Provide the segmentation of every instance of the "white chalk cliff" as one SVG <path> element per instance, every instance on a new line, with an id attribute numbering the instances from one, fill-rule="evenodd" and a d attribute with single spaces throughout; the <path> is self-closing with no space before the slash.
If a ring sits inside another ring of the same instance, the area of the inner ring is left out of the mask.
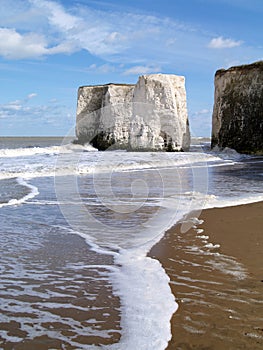
<path id="1" fill-rule="evenodd" d="M 184 77 L 174 75 L 156 74 L 140 76 L 137 85 L 111 84 L 96 86 L 84 86 L 79 88 L 78 95 L 76 133 L 79 143 L 89 143 L 100 150 L 113 149 L 146 150 L 181 151 L 188 151 L 190 144 L 190 136 L 186 100 L 185 81 Z"/>

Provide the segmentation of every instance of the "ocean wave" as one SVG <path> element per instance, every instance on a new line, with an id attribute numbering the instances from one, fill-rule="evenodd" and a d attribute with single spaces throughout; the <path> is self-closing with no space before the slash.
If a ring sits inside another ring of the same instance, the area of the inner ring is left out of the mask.
<path id="1" fill-rule="evenodd" d="M 250 155 L 238 153 L 236 150 L 228 147 L 226 147 L 222 149 L 217 146 L 215 146 L 210 152 L 210 153 L 215 155 L 222 159 L 223 160 L 233 160 L 238 161 L 246 158 L 250 158 L 251 157 Z"/>
<path id="2" fill-rule="evenodd" d="M 137 171 L 150 170 L 167 169 L 175 167 L 202 167 L 226 165 L 230 163 L 230 161 L 224 161 L 219 157 L 213 154 L 197 153 L 175 153 L 171 154 L 163 153 L 145 153 L 123 152 L 118 154 L 114 152 L 106 152 L 105 156 L 102 152 L 92 163 L 88 162 L 84 159 L 80 162 L 76 159 L 73 160 L 77 166 L 77 171 L 79 174 L 115 172 Z M 60 169 L 60 164 L 63 163 L 59 161 L 58 169 Z"/>
<path id="3" fill-rule="evenodd" d="M 0 150 L 0 152 L 7 152 L 0 165 L 0 179 L 5 179 L 18 177 L 22 177 L 27 179 L 40 177 L 76 175 L 81 175 L 101 173 L 133 172 L 137 171 L 152 170 L 158 171 L 167 169 L 183 167 L 194 168 L 200 167 L 204 168 L 212 166 L 221 166 L 230 164 L 230 161 L 225 161 L 212 154 L 198 153 L 180 153 L 169 154 L 148 152 L 150 153 L 120 152 L 92 152 L 88 146 L 71 145 L 69 146 L 56 146 L 47 148 L 39 149 Z M 31 156 L 26 156 L 26 152 L 31 152 Z M 44 157 L 48 155 L 51 157 Z"/>
<path id="4" fill-rule="evenodd" d="M 39 155 L 57 155 L 61 153 L 85 152 L 96 151 L 98 151 L 96 149 L 89 145 L 83 145 L 85 146 L 74 144 L 67 144 L 65 145 L 58 146 L 42 147 L 28 147 L 24 148 L 6 149 L 0 149 L 0 158 L 4 158 L 25 157 Z"/>

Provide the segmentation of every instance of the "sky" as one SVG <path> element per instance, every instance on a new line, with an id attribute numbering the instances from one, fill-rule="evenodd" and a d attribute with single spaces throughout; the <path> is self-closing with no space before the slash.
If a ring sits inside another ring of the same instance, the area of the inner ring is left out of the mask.
<path id="1" fill-rule="evenodd" d="M 78 86 L 111 83 L 136 83 L 139 75 L 157 73 L 184 75 L 186 80 L 187 103 L 191 132 L 193 136 L 210 136 L 211 130 L 214 89 L 214 75 L 216 70 L 242 64 L 251 63 L 263 59 L 263 43 L 262 39 L 263 25 L 263 0 L 257 0 L 121 0 L 51 0 L 0 0 L 0 79 L 1 83 L 0 104 L 0 136 L 65 136 L 75 124 Z"/>

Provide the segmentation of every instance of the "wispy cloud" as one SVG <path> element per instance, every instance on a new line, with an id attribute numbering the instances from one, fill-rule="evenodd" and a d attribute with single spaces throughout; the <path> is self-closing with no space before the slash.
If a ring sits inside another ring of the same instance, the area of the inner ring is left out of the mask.
<path id="1" fill-rule="evenodd" d="M 197 117 L 198 118 L 199 116 L 206 115 L 213 112 L 211 111 L 213 110 L 206 108 L 204 108 L 200 110 L 193 113 L 192 115 L 193 117 Z"/>
<path id="2" fill-rule="evenodd" d="M 18 1 L 20 10 L 14 9 L 15 16 L 18 20 L 16 26 L 3 19 L 5 26 L 1 29 L 0 46 L 0 55 L 8 59 L 37 58 L 60 53 L 70 53 L 85 50 L 91 54 L 112 62 L 124 63 L 123 61 L 145 65 L 152 56 L 156 61 L 160 58 L 165 59 L 164 49 L 169 46 L 169 50 L 179 49 L 181 43 L 186 41 L 193 42 L 196 36 L 195 30 L 191 27 L 167 18 L 129 12 L 124 12 L 96 10 L 90 7 L 82 5 L 67 7 L 54 1 L 32 0 Z M 13 15 L 9 5 L 9 13 L 5 17 L 12 17 Z M 26 15 L 25 6 L 30 15 Z M 40 23 L 39 27 L 36 26 L 36 21 Z M 30 22 L 33 26 L 30 31 Z"/>
<path id="3" fill-rule="evenodd" d="M 94 63 L 95 64 L 91 64 L 86 70 L 86 71 L 91 72 L 101 73 L 103 74 L 107 73 L 114 72 L 116 71 L 116 67 L 114 65 L 106 64 L 98 65 Z"/>
<path id="4" fill-rule="evenodd" d="M 27 98 L 30 99 L 31 99 L 37 96 L 37 93 L 31 93 L 29 94 L 28 94 Z"/>
<path id="5" fill-rule="evenodd" d="M 145 66 L 139 65 L 141 66 L 134 66 L 128 69 L 123 72 L 124 75 L 134 75 L 147 74 L 161 72 L 161 67 L 157 66 L 154 67 L 150 66 Z"/>
<path id="6" fill-rule="evenodd" d="M 191 130 L 192 135 L 207 136 L 211 134 L 211 131 L 212 109 L 207 108 L 203 108 L 203 109 L 192 112 L 189 113 L 189 115 Z"/>
<path id="7" fill-rule="evenodd" d="M 71 47 L 73 50 L 78 51 L 82 49 L 86 50 L 95 55 L 112 54 L 119 52 L 123 46 L 122 42 L 125 38 L 125 36 L 119 33 L 116 29 L 118 23 L 117 18 L 114 18 L 115 24 L 111 23 L 111 17 L 100 11 L 92 10 L 87 7 L 79 8 L 75 11 L 71 9 L 72 13 L 61 5 L 53 1 L 37 0 L 30 0 L 30 3 L 38 9 L 41 9 L 46 17 L 56 39 L 59 40 L 62 46 Z"/>
<path id="8" fill-rule="evenodd" d="M 64 43 L 51 47 L 49 47 L 47 40 L 42 34 L 39 34 L 30 32 L 25 34 L 21 34 L 14 29 L 4 28 L 0 28 L 0 56 L 1 56 L 7 59 L 16 59 L 39 58 L 46 55 L 61 53 L 69 53 L 74 51 L 73 46 L 68 43 Z"/>
<path id="9" fill-rule="evenodd" d="M 30 3 L 37 8 L 41 9 L 43 11 L 43 15 L 48 17 L 48 19 L 51 25 L 53 25 L 57 27 L 61 30 L 66 31 L 72 30 L 78 26 L 78 24 L 79 18 L 66 12 L 63 7 L 63 6 L 58 3 L 54 1 L 38 0 L 29 0 L 29 4 Z"/>
<path id="10" fill-rule="evenodd" d="M 10 116 L 14 115 L 19 112 L 19 113 L 28 112 L 28 111 L 31 107 L 28 106 L 28 102 L 32 99 L 38 95 L 35 93 L 29 93 L 25 98 L 18 100 L 11 101 L 5 104 L 0 105 L 0 117 L 2 118 L 6 118 Z"/>
<path id="11" fill-rule="evenodd" d="M 55 99 L 44 104 L 32 104 L 31 100 L 38 95 L 35 93 L 29 93 L 26 97 L 16 100 L 8 102 L 4 104 L 0 104 L 0 119 L 3 123 L 1 129 L 2 134 L 12 134 L 12 126 L 16 125 L 21 132 L 27 132 L 24 128 L 28 128 L 28 133 L 32 129 L 34 133 L 38 132 L 42 133 L 40 129 L 46 125 L 54 126 L 52 130 L 54 134 L 62 134 L 68 130 L 73 124 L 75 119 L 74 112 L 69 110 L 69 108 Z M 62 114 L 64 118 L 61 118 Z M 39 129 L 40 124 L 41 128 Z"/>
<path id="12" fill-rule="evenodd" d="M 23 36 L 14 29 L 4 28 L 0 28 L 0 55 L 8 59 L 21 59 L 31 57 L 39 57 L 44 55 L 47 51 L 46 47 L 47 45 L 45 38 L 41 35 L 36 34 L 32 33 L 28 33 Z"/>
<path id="13" fill-rule="evenodd" d="M 238 41 L 228 38 L 223 38 L 221 35 L 220 37 L 214 38 L 209 42 L 208 47 L 214 49 L 221 49 L 238 47 L 238 46 L 242 45 L 243 42 L 242 41 Z"/>
<path id="14" fill-rule="evenodd" d="M 259 49 L 249 47 L 250 55 L 244 54 L 244 49 L 241 53 L 242 41 L 231 39 L 231 34 L 226 38 L 219 35 L 214 37 L 204 29 L 190 24 L 180 22 L 175 19 L 133 11 L 123 6 L 119 8 L 113 7 L 110 11 L 103 7 L 99 10 L 81 2 L 60 2 L 53 0 L 17 0 L 18 6 L 10 6 L 10 0 L 2 0 L 5 4 L 5 18 L 0 13 L 0 19 L 4 26 L 0 30 L 0 55 L 6 59 L 38 59 L 58 54 L 69 54 L 84 51 L 95 57 L 95 64 L 97 57 L 106 63 L 93 67 L 98 74 L 104 73 L 115 72 L 126 75 L 143 74 L 158 72 L 162 68 L 170 69 L 193 66 L 193 61 L 207 70 L 208 63 L 213 68 L 218 65 L 222 66 L 222 60 L 226 59 L 224 49 L 236 49 L 229 51 L 228 61 L 238 58 L 244 61 L 243 56 L 247 61 L 258 55 Z M 121 64 L 128 68 L 119 69 Z"/>

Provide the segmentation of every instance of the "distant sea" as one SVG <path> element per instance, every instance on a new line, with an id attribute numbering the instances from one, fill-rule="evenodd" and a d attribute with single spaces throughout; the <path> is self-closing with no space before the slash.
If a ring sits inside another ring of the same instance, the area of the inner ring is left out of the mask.
<path id="1" fill-rule="evenodd" d="M 169 280 L 159 261 L 146 257 L 150 248 L 161 239 L 165 231 L 189 213 L 194 211 L 196 223 L 203 208 L 222 207 L 262 201 L 262 172 L 263 157 L 237 154 L 234 150 L 210 151 L 210 140 L 206 138 L 193 138 L 190 152 L 179 153 L 114 151 L 98 152 L 90 146 L 73 145 L 70 138 L 4 138 L 0 138 L 0 270 L 1 274 L 0 295 L 0 349 L 96 349 L 100 346 L 106 349 L 145 349 L 163 350 L 170 338 L 170 320 L 177 307 L 169 286 Z M 190 229 L 186 224 L 184 230 Z M 242 269 L 236 268 L 242 274 Z"/>

